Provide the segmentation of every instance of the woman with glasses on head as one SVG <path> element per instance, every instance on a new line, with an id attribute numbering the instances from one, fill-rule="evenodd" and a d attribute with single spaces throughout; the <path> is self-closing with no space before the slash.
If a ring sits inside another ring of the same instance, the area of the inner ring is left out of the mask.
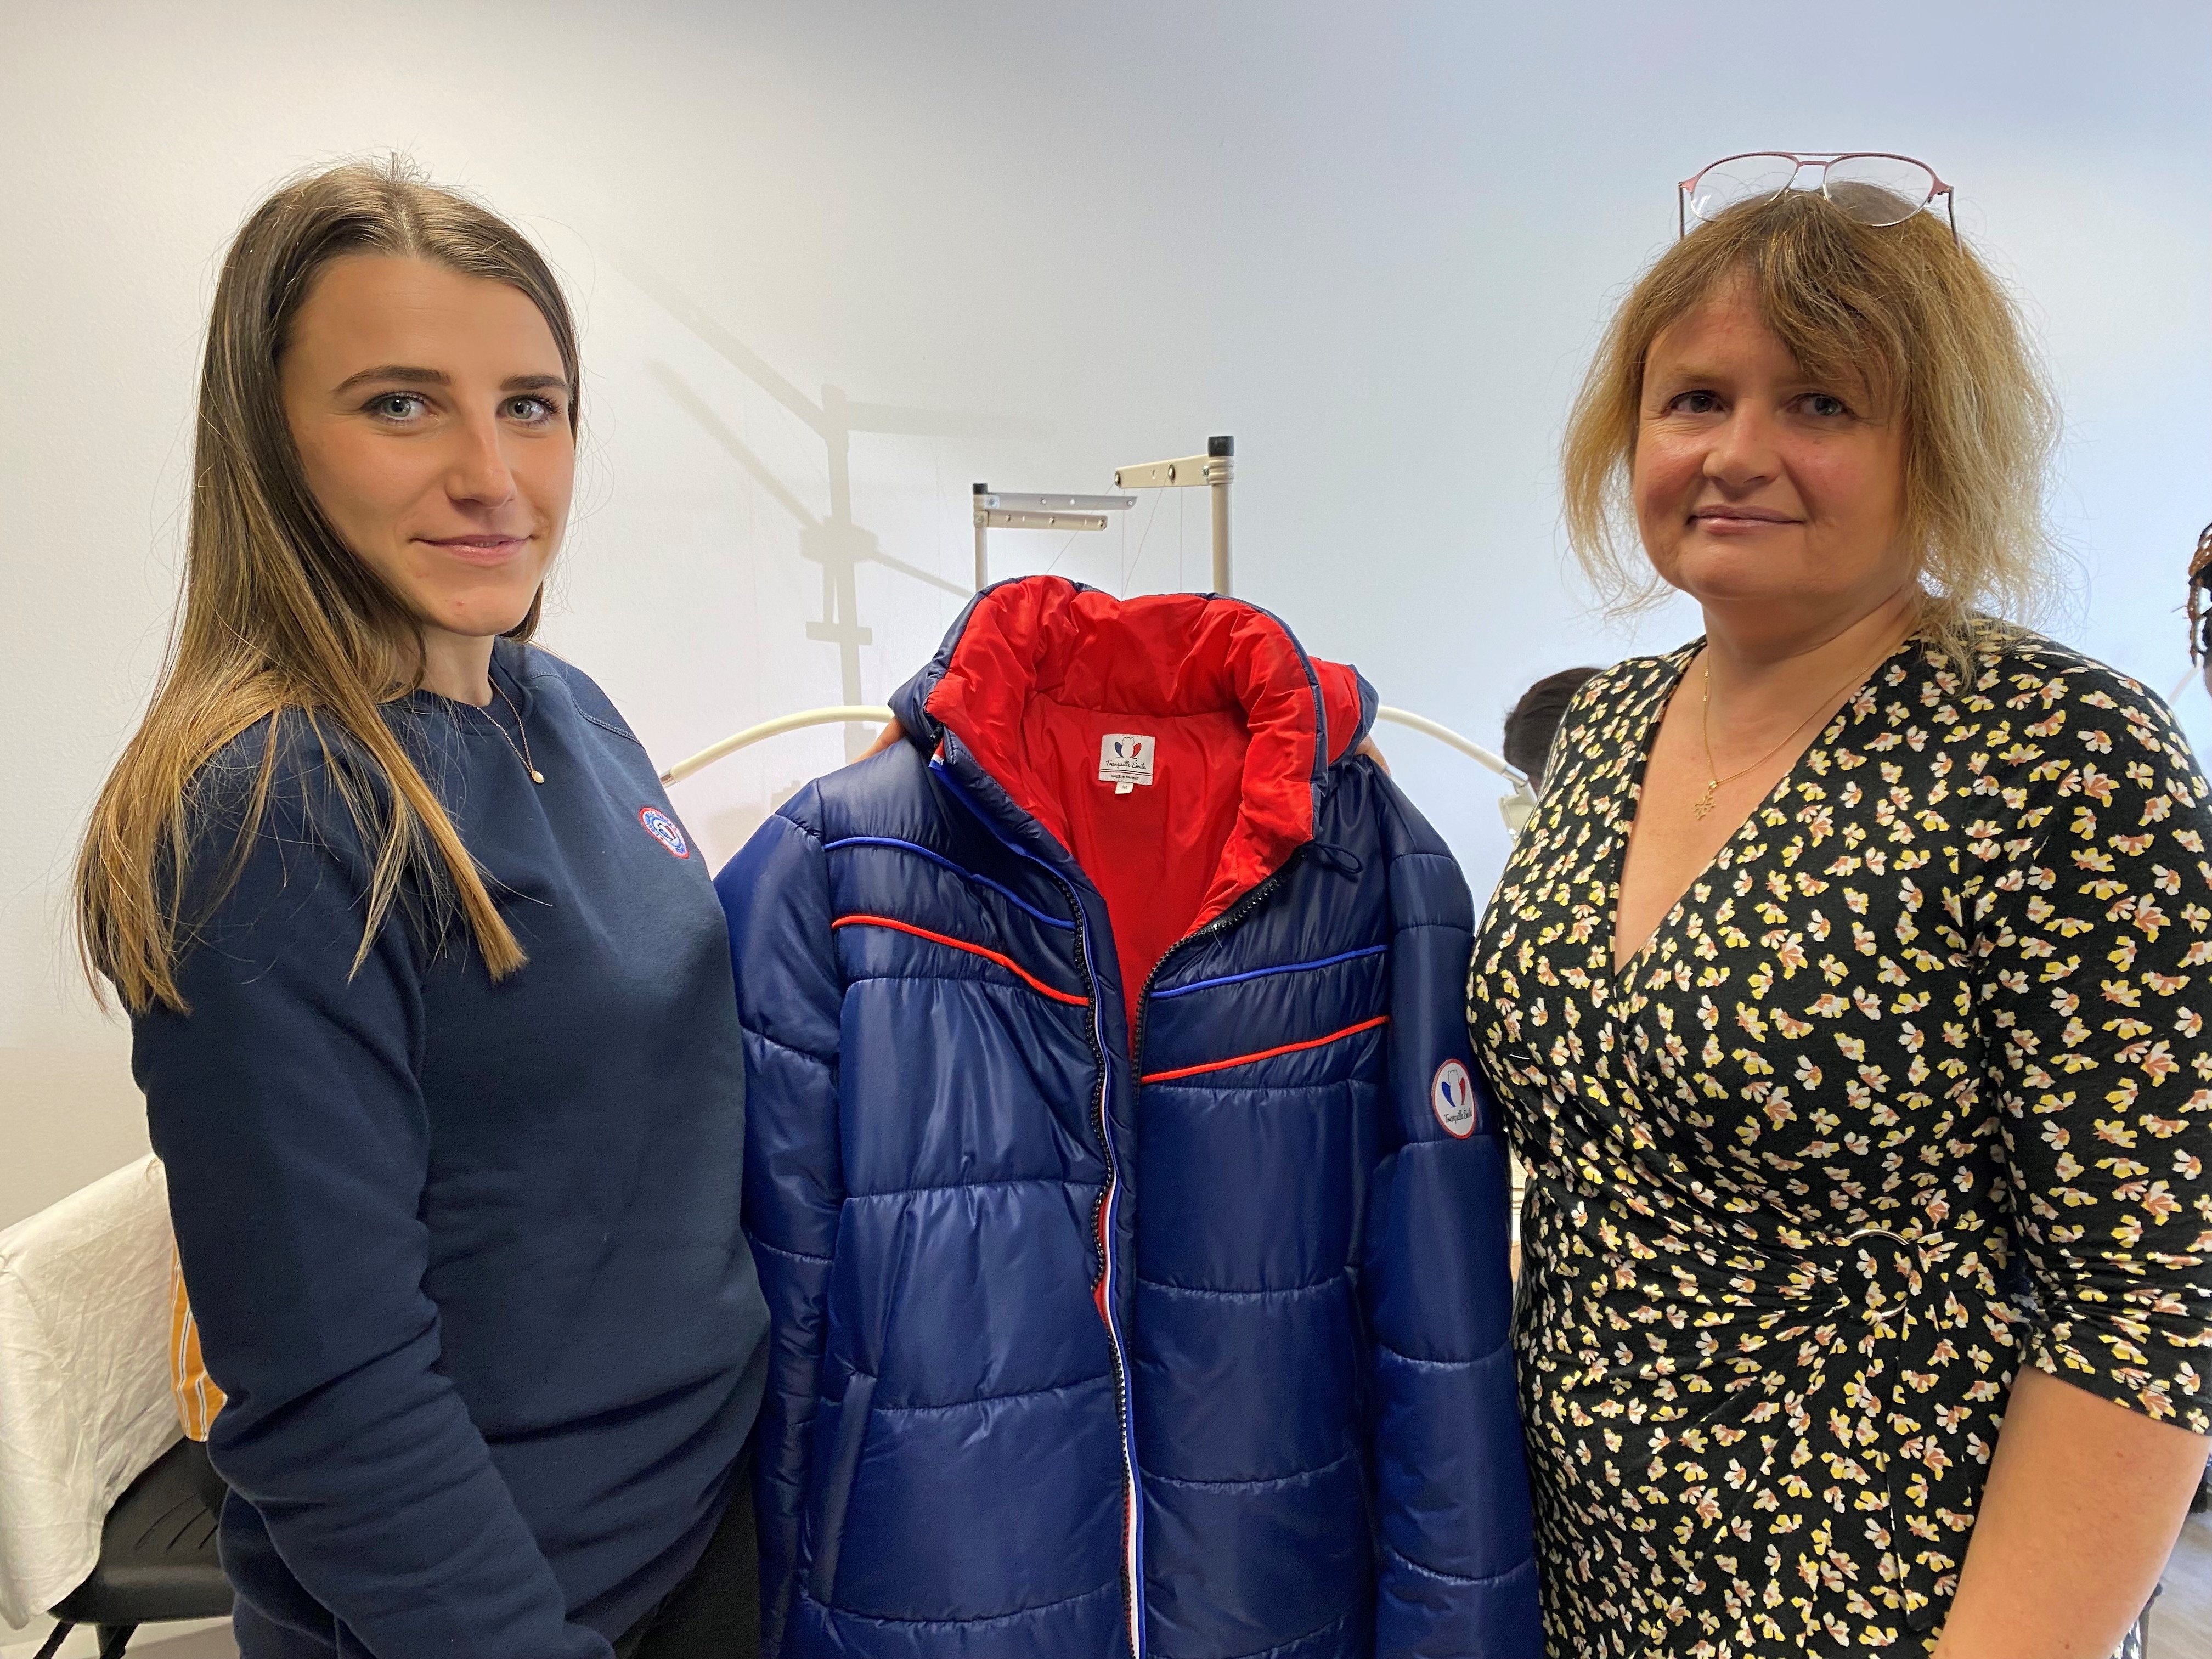
<path id="1" fill-rule="evenodd" d="M 247 218 L 222 266 L 203 368 L 183 611 L 166 675 L 95 807 L 78 875 L 86 955 L 125 1001 L 204 1357 L 222 1401 L 208 1442 L 228 1487 L 220 1542 L 245 1658 L 724 1659 L 757 1644 L 754 1516 L 741 1456 L 766 1379 L 767 1314 L 739 1222 L 744 1060 L 721 911 L 635 736 L 586 676 L 529 642 L 568 516 L 579 423 L 580 356 L 570 312 L 545 259 L 511 224 L 396 164 L 341 164 L 285 185 Z"/>
<path id="2" fill-rule="evenodd" d="M 2121 1650 L 2172 1547 L 2212 1433 L 2212 884 L 2206 785 L 2165 707 L 2133 680 L 2015 624 L 2050 583 L 2039 501 L 2056 419 L 2012 306 L 1980 262 L 1923 206 L 1948 187 L 1901 157 L 1747 158 L 1684 187 L 1692 227 L 1620 307 L 1579 398 L 1564 444 L 1567 523 L 1585 564 L 1618 600 L 1679 589 L 1702 606 L 1702 638 L 1601 673 L 1568 709 L 1540 807 L 1516 843 L 1476 944 L 1469 1018 L 1528 1179 L 1516 1337 L 1551 1644 L 1561 1655 L 1722 1658 L 1855 1650 L 2018 1659 Z"/>

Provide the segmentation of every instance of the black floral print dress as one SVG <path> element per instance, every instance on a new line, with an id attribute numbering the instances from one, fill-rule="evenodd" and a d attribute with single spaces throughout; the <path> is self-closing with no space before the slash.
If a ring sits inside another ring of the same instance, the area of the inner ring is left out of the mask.
<path id="1" fill-rule="evenodd" d="M 1612 964 L 1618 878 L 1654 728 L 1697 647 L 1623 663 L 1588 684 L 1566 716 L 1539 810 L 1518 841 L 1479 935 L 1469 988 L 1472 1032 L 1528 1177 L 1516 1335 L 1552 1651 L 1562 1655 L 1711 1658 L 1933 1648 L 1962 1562 L 2013 1374 L 2023 1363 L 2199 1434 L 2212 1429 L 2212 894 L 2206 785 L 2163 704 L 2133 681 L 2048 641 L 1987 634 L 1971 683 L 1918 640 L 1900 647 L 1832 720 L 1617 976 Z"/>

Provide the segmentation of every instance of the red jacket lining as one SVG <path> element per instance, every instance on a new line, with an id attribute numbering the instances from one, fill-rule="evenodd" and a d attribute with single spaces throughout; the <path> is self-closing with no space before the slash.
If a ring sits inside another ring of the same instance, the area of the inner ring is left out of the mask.
<path id="1" fill-rule="evenodd" d="M 1172 944 L 1219 915 L 1310 838 L 1317 714 L 1313 685 L 1295 642 L 1275 620 L 1244 605 L 1183 593 L 1122 600 L 1051 577 L 1002 585 L 980 600 L 927 708 L 1080 865 L 1105 902 L 1132 1022 L 1143 982 Z M 1359 690 L 1351 669 L 1316 661 L 1332 761 L 1341 756 L 1359 721 Z M 1155 747 L 1152 780 L 1121 794 L 1099 777 L 1102 743 L 1115 733 L 1145 738 Z"/>

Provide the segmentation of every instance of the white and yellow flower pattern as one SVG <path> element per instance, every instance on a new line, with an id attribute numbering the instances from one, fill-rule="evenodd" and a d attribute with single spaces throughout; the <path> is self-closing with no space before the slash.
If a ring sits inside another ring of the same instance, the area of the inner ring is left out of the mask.
<path id="1" fill-rule="evenodd" d="M 1917 640 L 1900 647 L 1837 715 L 1618 976 L 1611 965 L 1617 878 L 1653 729 L 1696 648 L 1623 663 L 1586 685 L 1566 718 L 1541 805 L 1516 845 L 1479 936 L 1469 992 L 1473 1036 L 1529 1176 L 1516 1334 L 1552 1648 L 1563 1654 L 1716 1659 L 1932 1645 L 1955 1584 L 2013 1373 L 2026 1362 L 2150 1415 L 2212 1432 L 2212 816 L 2204 781 L 2163 705 L 2136 683 L 2046 640 L 1990 633 L 1970 678 Z"/>

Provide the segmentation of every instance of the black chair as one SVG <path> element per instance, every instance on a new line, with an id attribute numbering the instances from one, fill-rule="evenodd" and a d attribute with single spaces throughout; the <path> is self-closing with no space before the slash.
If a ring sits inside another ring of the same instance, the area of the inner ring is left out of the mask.
<path id="1" fill-rule="evenodd" d="M 225 1488 L 199 1443 L 183 1439 L 136 1479 L 112 1507 L 104 1522 L 99 1558 L 89 1577 L 51 1611 L 58 1625 L 35 1659 L 51 1659 L 71 1631 L 81 1624 L 96 1627 L 100 1659 L 118 1659 L 141 1624 L 228 1617 L 232 1610 L 232 1594 L 216 1555 L 217 1520 Z"/>

